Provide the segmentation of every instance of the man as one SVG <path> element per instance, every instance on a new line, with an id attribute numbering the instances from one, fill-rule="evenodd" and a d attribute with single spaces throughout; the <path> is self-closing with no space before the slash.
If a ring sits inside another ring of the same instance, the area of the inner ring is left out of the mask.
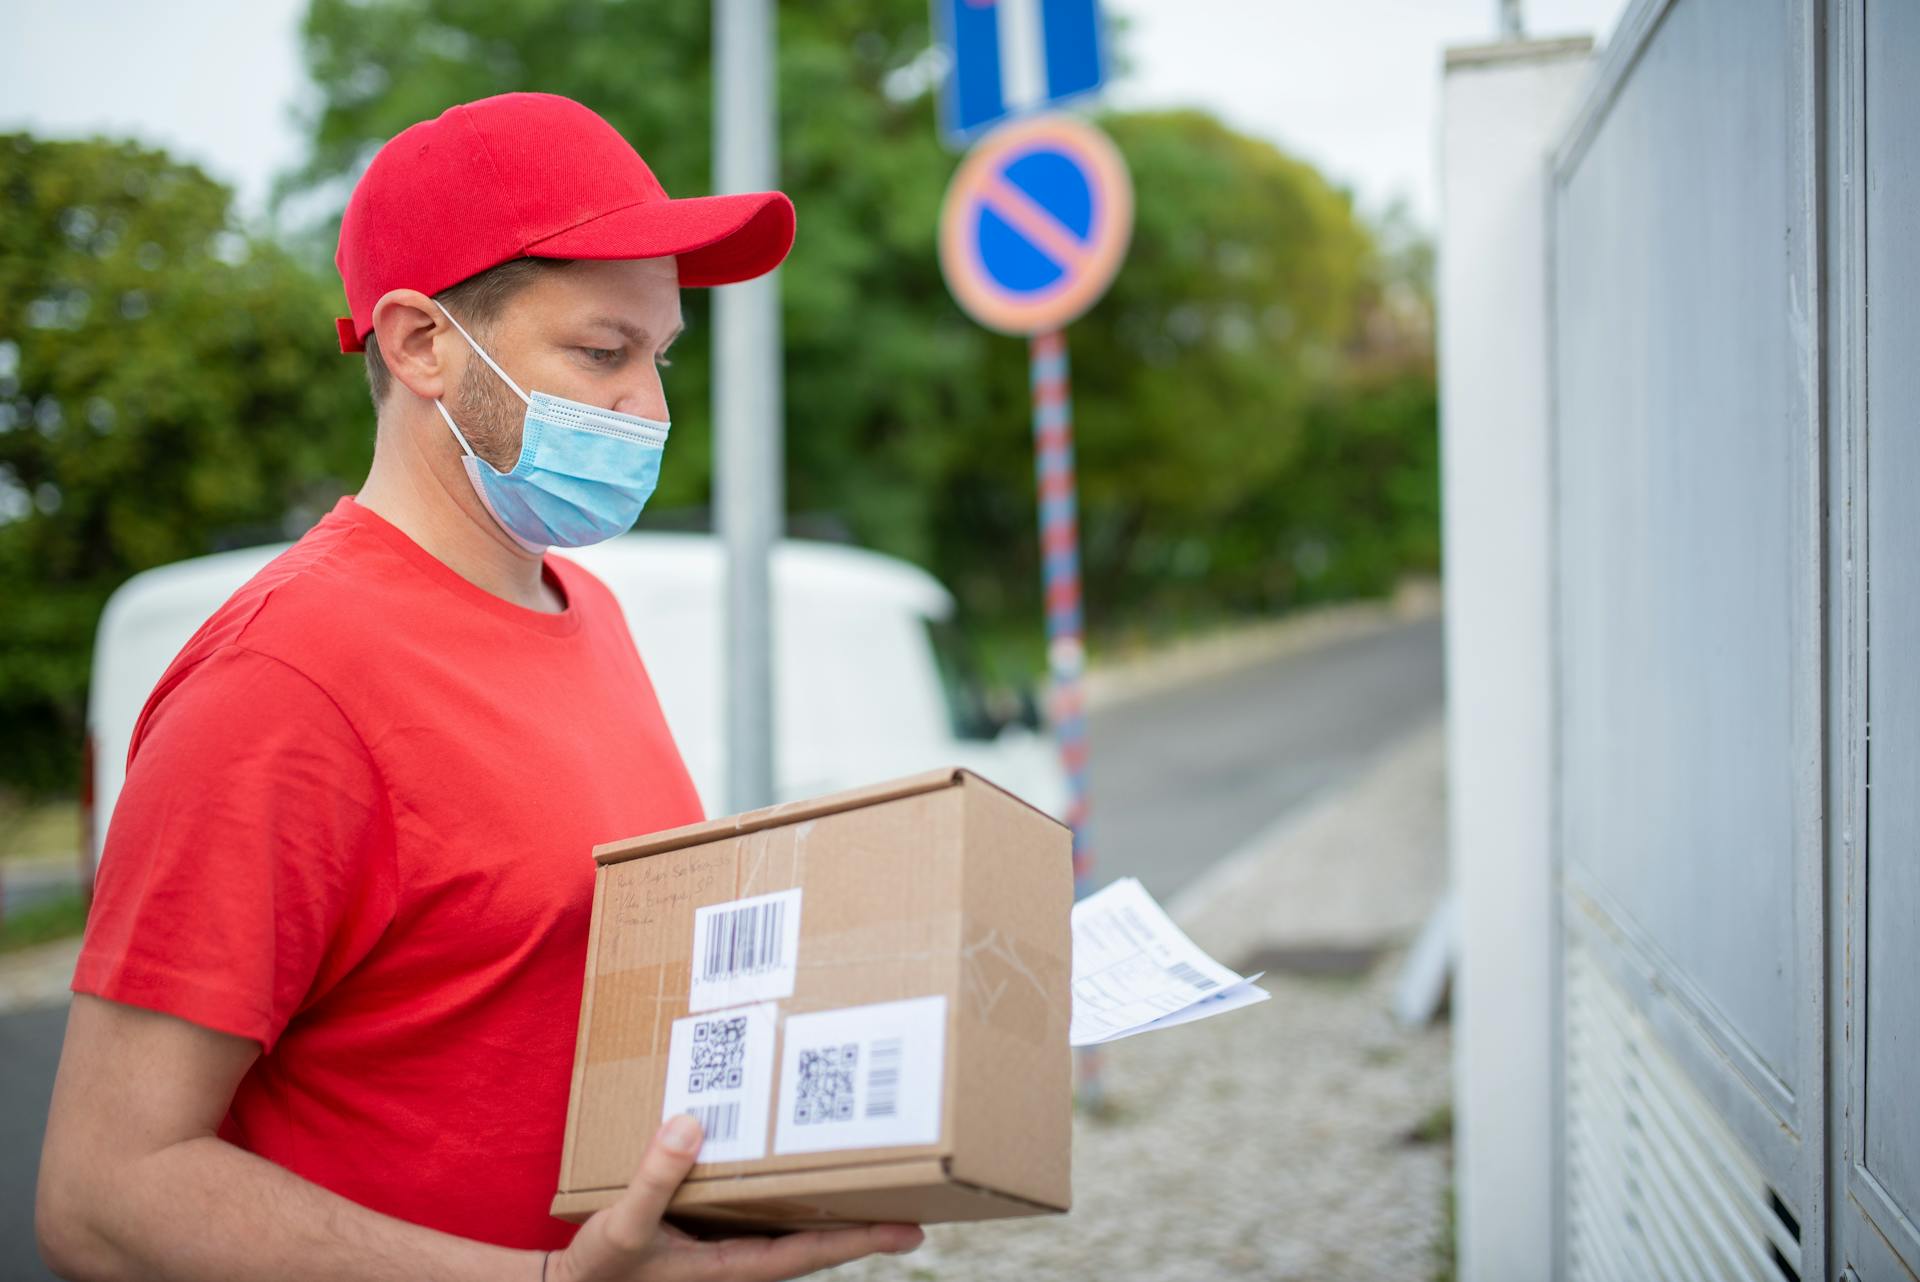
<path id="1" fill-rule="evenodd" d="M 652 488 L 669 430 L 659 365 L 681 326 L 677 288 L 742 281 L 775 268 L 793 242 L 793 207 L 779 192 L 671 201 L 636 152 L 598 115 L 562 97 L 515 93 L 454 108 L 391 139 L 355 187 L 336 258 L 353 315 L 338 322 L 342 350 L 365 352 L 379 425 L 367 483 L 235 594 L 191 640 L 158 683 L 136 727 L 81 956 L 41 1169 L 36 1226 L 52 1267 L 74 1278 L 630 1279 L 780 1278 L 920 1242 L 917 1227 L 889 1226 L 701 1243 L 660 1223 L 702 1140 L 690 1117 L 660 1128 L 623 1200 L 576 1229 L 546 1214 L 558 1171 L 592 892 L 591 845 L 704 817 L 619 608 L 603 584 L 546 548 L 590 543 L 629 529 Z"/>

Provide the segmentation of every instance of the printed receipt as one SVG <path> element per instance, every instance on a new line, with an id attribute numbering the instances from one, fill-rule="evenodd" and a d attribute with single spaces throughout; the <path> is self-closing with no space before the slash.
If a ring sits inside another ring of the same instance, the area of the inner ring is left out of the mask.
<path id="1" fill-rule="evenodd" d="M 1072 910 L 1072 1006 L 1069 1042 L 1075 1046 L 1091 1045 L 1216 1015 L 1266 1000 L 1269 995 L 1252 981 L 1215 962 L 1175 925 L 1135 878 L 1124 878 L 1075 904 Z"/>

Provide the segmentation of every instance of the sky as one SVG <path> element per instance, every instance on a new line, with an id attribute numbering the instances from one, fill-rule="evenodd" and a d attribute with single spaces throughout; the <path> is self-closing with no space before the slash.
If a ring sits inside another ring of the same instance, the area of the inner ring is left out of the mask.
<path id="1" fill-rule="evenodd" d="M 1434 146 L 1442 49 L 1494 39 L 1498 0 L 1108 0 L 1108 9 L 1129 19 L 1132 75 L 1108 89 L 1113 104 L 1128 107 L 1199 106 L 1316 164 L 1372 212 L 1403 199 L 1422 225 L 1432 227 L 1437 205 Z M 315 101 L 300 61 L 297 36 L 303 0 L 2 0 L 8 8 L 9 39 L 0 42 L 0 132 L 24 129 L 49 138 L 105 133 L 157 143 L 236 187 L 244 214 L 262 211 L 274 174 L 296 166 L 304 148 L 300 112 Z M 1525 0 L 1528 35 L 1589 34 L 1604 41 L 1626 0 Z"/>

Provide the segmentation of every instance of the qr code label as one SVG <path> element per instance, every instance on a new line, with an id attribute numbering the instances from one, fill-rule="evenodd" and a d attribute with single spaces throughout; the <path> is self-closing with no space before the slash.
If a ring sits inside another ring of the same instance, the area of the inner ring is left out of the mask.
<path id="1" fill-rule="evenodd" d="M 786 1017 L 773 1151 L 777 1154 L 928 1144 L 940 1139 L 944 1061 L 946 998 L 936 996 L 790 1015 Z"/>
<path id="2" fill-rule="evenodd" d="M 736 1091 L 743 1087 L 748 1020 L 745 1015 L 721 1019 L 702 1019 L 694 1023 L 691 1063 L 687 1080 L 688 1094 L 718 1091 Z"/>
<path id="3" fill-rule="evenodd" d="M 799 1080 L 795 1096 L 793 1120 L 798 1125 L 851 1120 L 855 1109 L 855 1084 L 859 1063 L 859 1043 L 849 1042 L 840 1045 L 800 1049 L 798 1055 Z"/>
<path id="4" fill-rule="evenodd" d="M 774 1045 L 778 1010 L 771 1002 L 729 1010 L 723 1015 L 693 1015 L 674 1021 L 668 1050 L 666 1087 L 662 1108 L 662 1120 L 680 1113 L 692 1114 L 702 1125 L 704 1140 L 697 1160 L 704 1162 L 749 1160 L 765 1156 L 774 1080 Z"/>

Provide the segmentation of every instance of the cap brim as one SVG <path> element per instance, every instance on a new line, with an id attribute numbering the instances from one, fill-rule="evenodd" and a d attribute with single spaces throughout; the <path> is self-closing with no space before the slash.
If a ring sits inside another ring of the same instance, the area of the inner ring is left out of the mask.
<path id="1" fill-rule="evenodd" d="M 771 271 L 783 261 L 794 242 L 795 216 L 791 201 L 781 192 L 760 192 L 646 202 L 621 208 L 527 246 L 529 256 L 604 260 L 676 256 L 681 287 L 710 287 L 748 280 Z"/>

